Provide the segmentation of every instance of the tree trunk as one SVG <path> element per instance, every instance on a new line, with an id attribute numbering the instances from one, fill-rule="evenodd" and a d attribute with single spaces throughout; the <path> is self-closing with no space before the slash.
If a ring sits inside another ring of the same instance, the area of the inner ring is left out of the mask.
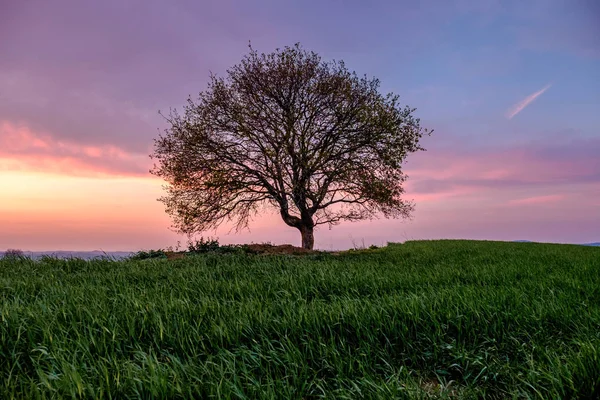
<path id="1" fill-rule="evenodd" d="M 314 229 L 313 227 L 305 226 L 301 226 L 299 229 L 301 233 L 302 239 L 302 247 L 306 249 L 312 250 L 314 245 Z"/>

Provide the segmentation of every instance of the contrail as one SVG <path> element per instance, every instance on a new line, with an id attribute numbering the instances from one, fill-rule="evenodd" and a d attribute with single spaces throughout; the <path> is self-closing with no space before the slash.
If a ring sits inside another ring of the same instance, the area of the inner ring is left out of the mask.
<path id="1" fill-rule="evenodd" d="M 508 119 L 512 119 L 514 116 L 520 112 L 548 89 L 552 86 L 552 84 L 548 84 L 540 90 L 531 94 L 521 101 L 513 106 L 507 113 L 506 116 Z"/>

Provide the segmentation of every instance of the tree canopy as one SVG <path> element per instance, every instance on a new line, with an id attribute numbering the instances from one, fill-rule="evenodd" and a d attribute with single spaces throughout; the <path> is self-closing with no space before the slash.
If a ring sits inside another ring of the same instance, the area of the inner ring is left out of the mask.
<path id="1" fill-rule="evenodd" d="M 406 177 L 401 168 L 408 154 L 424 149 L 418 144 L 422 136 L 432 132 L 420 127 L 420 120 L 413 116 L 414 108 L 399 106 L 399 96 L 392 93 L 385 95 L 379 93 L 380 81 L 348 71 L 343 61 L 323 61 L 319 55 L 297 44 L 268 54 L 259 53 L 251 47 L 249 53 L 222 78 L 211 74 L 207 89 L 201 92 L 196 100 L 190 98 L 182 114 L 173 109 L 166 118 L 170 127 L 155 140 L 154 159 L 159 161 L 150 172 L 166 180 L 166 195 L 159 200 L 164 203 L 177 232 L 191 234 L 215 228 L 225 221 L 234 222 L 237 230 L 248 226 L 249 221 L 263 206 L 276 208 L 286 224 L 301 231 L 303 248 L 313 248 L 315 227 L 326 224 L 330 226 L 343 221 L 355 221 L 382 215 L 387 218 L 408 218 L 415 206 L 402 198 Z"/>

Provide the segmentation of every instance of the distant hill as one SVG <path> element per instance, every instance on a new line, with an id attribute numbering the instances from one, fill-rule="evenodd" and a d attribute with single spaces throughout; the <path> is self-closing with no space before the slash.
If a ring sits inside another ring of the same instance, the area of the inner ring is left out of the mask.
<path id="1" fill-rule="evenodd" d="M 589 243 L 583 245 L 587 246 L 600 246 L 600 242 L 595 242 L 593 243 Z"/>
<path id="2" fill-rule="evenodd" d="M 27 251 L 22 252 L 27 256 L 35 260 L 39 259 L 45 255 L 63 259 L 66 258 L 79 258 L 88 260 L 91 259 L 107 257 L 117 259 L 122 259 L 128 257 L 134 253 L 132 252 L 114 252 L 92 251 L 39 251 L 37 252 Z M 3 257 L 5 252 L 0 251 L 0 258 Z"/>

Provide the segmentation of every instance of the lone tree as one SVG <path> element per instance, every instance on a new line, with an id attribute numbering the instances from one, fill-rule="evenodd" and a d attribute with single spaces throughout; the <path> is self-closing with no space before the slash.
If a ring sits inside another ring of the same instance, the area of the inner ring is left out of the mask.
<path id="1" fill-rule="evenodd" d="M 432 132 L 419 127 L 420 120 L 411 115 L 416 109 L 398 106 L 398 96 L 392 93 L 385 95 L 379 93 L 379 79 L 360 77 L 354 72 L 349 72 L 342 61 L 324 62 L 319 55 L 298 45 L 262 55 L 252 48 L 239 64 L 228 70 L 226 78 L 211 75 L 207 90 L 200 93 L 197 101 L 189 99 L 182 115 L 173 110 L 165 117 L 170 127 L 155 140 L 155 152 L 151 157 L 159 162 L 150 172 L 167 180 L 167 195 L 159 199 L 164 203 L 177 231 L 188 235 L 218 227 L 224 221 L 235 222 L 236 231 L 246 227 L 250 219 L 263 205 L 277 208 L 284 222 L 300 231 L 304 248 L 313 249 L 315 226 L 371 218 L 381 214 L 387 218 L 409 217 L 414 205 L 402 199 L 403 183 L 407 177 L 400 169 L 408 153 L 424 150 L 419 144 L 419 138 Z"/>

